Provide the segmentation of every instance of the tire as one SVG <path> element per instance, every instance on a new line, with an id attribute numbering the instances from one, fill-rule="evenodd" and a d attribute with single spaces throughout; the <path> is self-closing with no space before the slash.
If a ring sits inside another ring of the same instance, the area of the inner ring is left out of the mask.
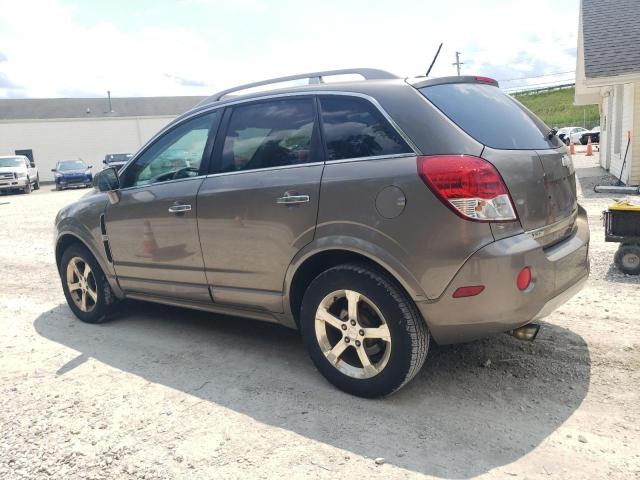
<path id="1" fill-rule="evenodd" d="M 95 324 L 104 322 L 117 304 L 117 300 L 100 266 L 87 248 L 80 244 L 74 243 L 65 250 L 62 257 L 59 270 L 65 297 L 70 308 L 81 321 Z M 70 273 L 68 269 L 75 270 L 71 262 L 75 264 L 79 273 L 84 274 L 87 264 L 91 272 L 87 274 L 88 279 L 84 284 L 87 291 L 83 292 L 83 288 L 71 289 L 69 278 L 74 286 L 82 284 L 77 273 Z M 82 307 L 82 301 L 83 293 L 86 300 L 84 311 Z M 92 291 L 96 298 L 91 294 L 88 290 Z"/>
<path id="2" fill-rule="evenodd" d="M 302 304 L 300 320 L 301 334 L 313 362 L 326 379 L 339 389 L 356 396 L 374 398 L 390 395 L 402 387 L 416 375 L 424 364 L 428 351 L 430 336 L 426 325 L 412 300 L 406 294 L 387 274 L 362 264 L 346 264 L 331 268 L 314 279 L 305 292 Z M 356 323 L 352 326 L 353 314 L 349 315 L 349 299 L 359 298 L 355 311 Z M 372 365 L 367 369 L 361 358 L 362 352 Z M 327 356 L 342 349 L 332 363 Z M 316 320 L 316 316 L 328 319 L 327 321 Z M 384 339 L 379 335 L 388 335 L 388 340 Z M 378 334 L 369 337 L 369 332 Z"/>
<path id="3" fill-rule="evenodd" d="M 39 190 L 40 188 L 39 179 L 39 175 L 38 175 L 34 184 L 33 187 L 34 190 Z"/>
<path id="4" fill-rule="evenodd" d="M 29 178 L 27 178 L 27 182 L 23 190 L 25 194 L 30 194 L 32 191 L 32 186 L 31 182 Z"/>
<path id="5" fill-rule="evenodd" d="M 61 191 L 63 190 L 61 186 L 60 185 L 56 185 L 55 187 L 56 191 Z"/>
<path id="6" fill-rule="evenodd" d="M 580 142 L 583 146 L 588 144 L 588 139 L 583 139 L 581 138 Z"/>
<path id="7" fill-rule="evenodd" d="M 614 258 L 616 264 L 620 270 L 626 274 L 633 275 L 640 275 L 640 245 L 632 244 L 623 244 L 618 249 Z"/>

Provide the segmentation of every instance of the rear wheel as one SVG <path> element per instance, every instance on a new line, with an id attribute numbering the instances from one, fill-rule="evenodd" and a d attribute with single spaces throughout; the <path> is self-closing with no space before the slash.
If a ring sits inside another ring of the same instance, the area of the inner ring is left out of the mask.
<path id="1" fill-rule="evenodd" d="M 64 292 L 68 305 L 76 316 L 81 320 L 88 323 L 100 323 L 106 320 L 108 315 L 113 309 L 117 301 L 103 271 L 87 248 L 79 244 L 72 244 L 63 254 L 60 266 L 60 273 Z"/>
<path id="2" fill-rule="evenodd" d="M 410 298 L 385 274 L 364 265 L 348 264 L 331 268 L 320 275 L 310 284 L 303 298 L 300 323 L 302 335 L 314 364 L 331 383 L 350 394 L 370 398 L 388 395 L 398 390 L 416 375 L 425 361 L 429 343 L 429 333 L 425 323 Z"/>
<path id="3" fill-rule="evenodd" d="M 627 274 L 634 275 L 640 275 L 640 245 L 635 245 L 627 244 L 625 245 L 621 245 L 617 251 L 614 259 L 616 264 L 621 271 Z"/>

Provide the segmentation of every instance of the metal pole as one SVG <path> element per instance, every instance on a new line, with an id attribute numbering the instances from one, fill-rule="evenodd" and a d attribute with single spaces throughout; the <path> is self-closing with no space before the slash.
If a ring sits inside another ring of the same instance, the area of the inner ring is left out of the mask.
<path id="1" fill-rule="evenodd" d="M 455 53 L 456 57 L 456 62 L 455 62 L 451 65 L 455 65 L 457 69 L 457 75 L 460 76 L 460 66 L 464 64 L 463 62 L 460 62 L 460 58 L 459 57 L 461 52 L 456 51 Z"/>
<path id="2" fill-rule="evenodd" d="M 108 97 L 109 113 L 111 113 L 113 112 L 111 100 L 111 95 L 109 90 L 108 93 Z"/>

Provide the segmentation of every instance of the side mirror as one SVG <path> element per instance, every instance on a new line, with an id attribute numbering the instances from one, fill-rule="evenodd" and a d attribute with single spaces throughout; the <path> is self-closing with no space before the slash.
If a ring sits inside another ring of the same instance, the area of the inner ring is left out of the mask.
<path id="1" fill-rule="evenodd" d="M 30 165 L 31 168 L 35 168 L 36 166 L 35 162 L 31 162 Z"/>
<path id="2" fill-rule="evenodd" d="M 106 165 L 108 164 L 108 163 L 107 159 L 104 159 L 102 163 Z"/>
<path id="3" fill-rule="evenodd" d="M 116 170 L 113 168 L 105 168 L 96 174 L 93 178 L 93 186 L 102 192 L 109 192 L 117 190 L 120 188 L 119 179 Z"/>
<path id="4" fill-rule="evenodd" d="M 57 170 L 55 168 L 50 170 L 53 172 L 56 172 Z"/>
<path id="5" fill-rule="evenodd" d="M 86 168 L 91 169 L 94 167 L 92 165 L 87 165 L 89 166 Z"/>

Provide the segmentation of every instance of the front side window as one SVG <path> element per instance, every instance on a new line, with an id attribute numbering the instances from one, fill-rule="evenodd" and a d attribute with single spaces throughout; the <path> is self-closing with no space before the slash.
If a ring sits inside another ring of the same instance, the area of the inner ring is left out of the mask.
<path id="1" fill-rule="evenodd" d="M 324 138 L 327 149 L 327 160 L 336 160 L 353 158 L 411 153 L 411 149 L 384 117 L 370 102 L 355 98 L 349 98 L 342 96 L 328 96 L 320 98 Z"/>
<path id="2" fill-rule="evenodd" d="M 309 163 L 318 160 L 316 149 L 312 148 L 312 140 L 314 128 L 314 107 L 312 98 L 292 98 L 238 106 L 233 108 L 224 141 L 220 169 L 221 173 Z"/>
<path id="3" fill-rule="evenodd" d="M 186 122 L 164 134 L 127 168 L 121 180 L 122 187 L 143 186 L 173 180 L 198 176 L 200 171 L 200 167 L 211 126 L 219 111 L 215 111 Z"/>

